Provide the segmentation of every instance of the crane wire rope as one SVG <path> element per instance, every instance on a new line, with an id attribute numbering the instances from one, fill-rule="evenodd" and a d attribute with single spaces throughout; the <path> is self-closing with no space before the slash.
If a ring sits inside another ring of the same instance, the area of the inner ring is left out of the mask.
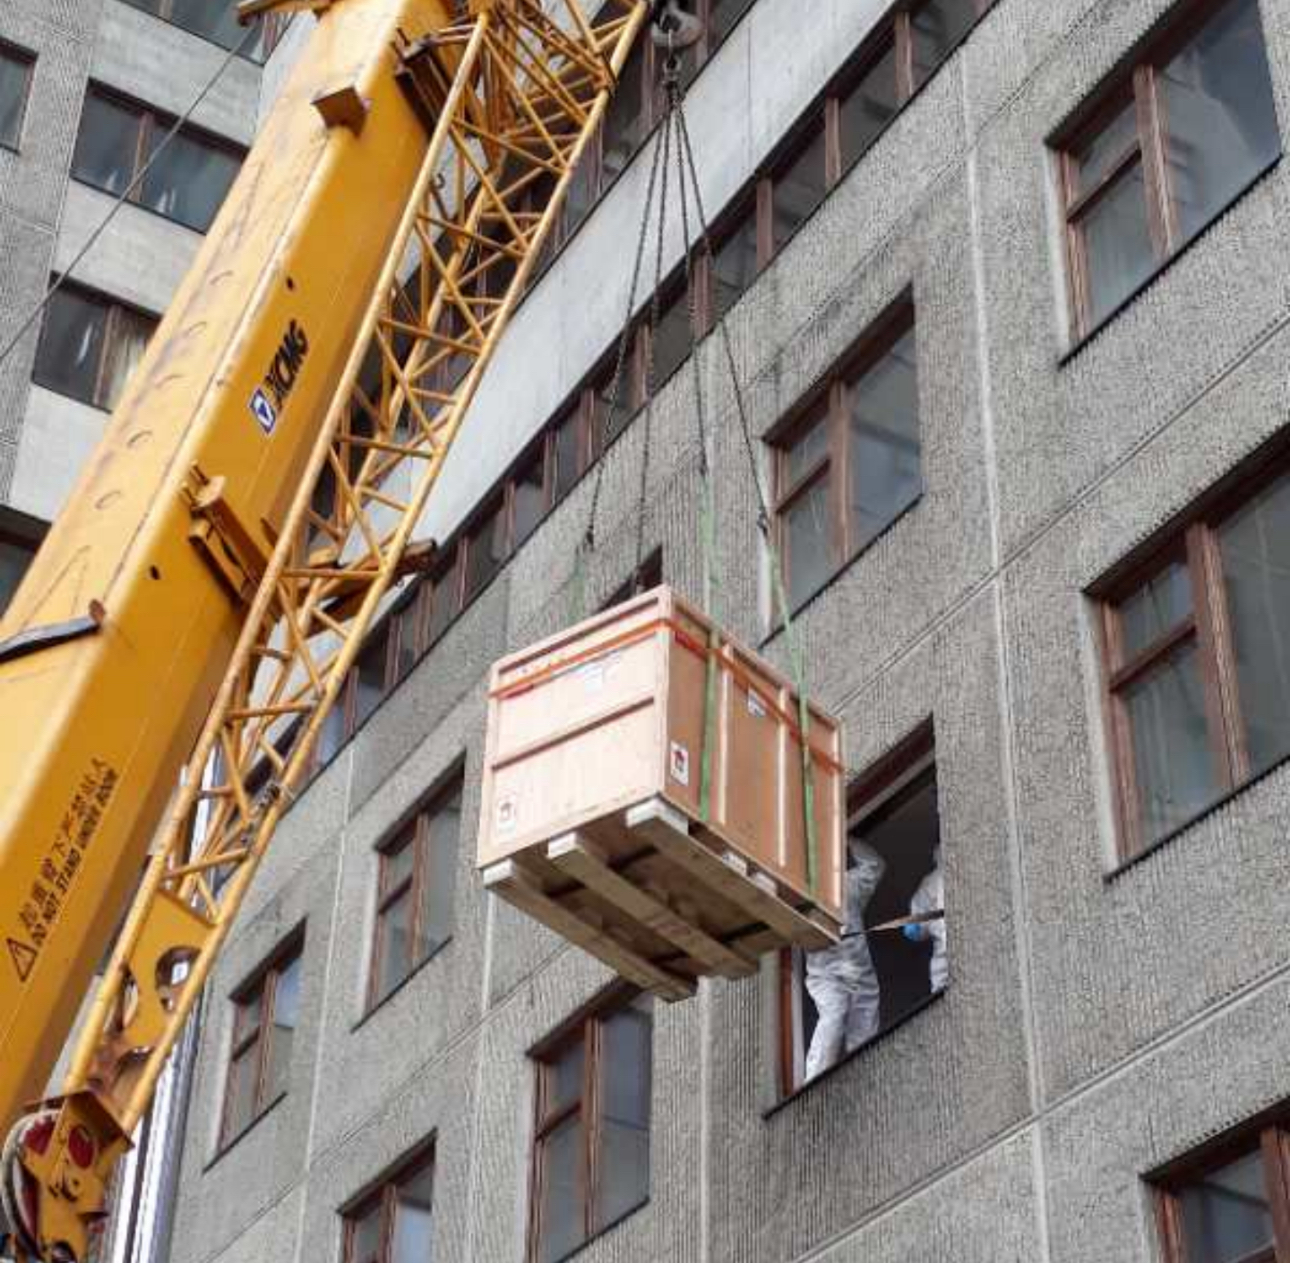
<path id="1" fill-rule="evenodd" d="M 188 124 L 237 57 L 241 56 L 257 28 L 252 24 L 229 51 L 212 76 L 187 109 L 168 130 L 147 161 L 130 182 L 116 197 L 114 203 L 66 268 L 60 274 L 8 341 L 0 349 L 0 367 L 6 362 L 29 332 L 42 318 L 50 303 L 85 259 L 124 206 L 138 190 L 156 163 L 181 130 Z"/>

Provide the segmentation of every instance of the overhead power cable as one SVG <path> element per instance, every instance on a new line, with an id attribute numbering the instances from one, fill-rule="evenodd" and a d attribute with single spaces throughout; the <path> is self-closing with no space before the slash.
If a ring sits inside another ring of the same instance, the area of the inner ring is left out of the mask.
<path id="1" fill-rule="evenodd" d="M 158 160 L 180 131 L 191 119 L 217 85 L 228 68 L 247 46 L 257 29 L 251 25 L 234 47 L 230 49 L 212 76 L 188 108 L 166 133 L 146 163 L 116 198 L 112 206 L 67 267 L 60 274 L 10 339 L 0 350 L 0 367 L 4 364 L 30 330 L 43 316 L 52 298 L 63 288 L 113 221 L 123 205 L 132 198 Z"/>

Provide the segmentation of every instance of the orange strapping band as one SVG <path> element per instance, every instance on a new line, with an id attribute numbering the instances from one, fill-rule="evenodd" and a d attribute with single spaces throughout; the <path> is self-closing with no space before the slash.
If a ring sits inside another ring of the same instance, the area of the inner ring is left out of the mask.
<path id="1" fill-rule="evenodd" d="M 762 689 L 749 674 L 696 638 L 673 619 L 660 618 L 618 634 L 608 640 L 556 659 L 530 676 L 491 691 L 490 697 L 495 700 L 504 700 L 533 690 L 556 676 L 615 651 L 647 640 L 660 630 L 670 630 L 679 645 L 699 658 L 718 657 L 721 668 L 726 671 L 787 728 L 792 738 L 800 744 L 804 742 L 803 734 L 796 720 Z M 817 746 L 810 745 L 811 757 L 838 775 L 843 771 L 841 764 Z"/>

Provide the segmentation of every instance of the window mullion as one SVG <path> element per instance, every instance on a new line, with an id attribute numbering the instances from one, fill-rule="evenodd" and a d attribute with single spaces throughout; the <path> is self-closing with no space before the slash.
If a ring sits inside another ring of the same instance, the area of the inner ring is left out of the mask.
<path id="1" fill-rule="evenodd" d="M 1208 626 L 1222 723 L 1222 735 L 1233 784 L 1239 784 L 1250 775 L 1250 760 L 1241 708 L 1234 643 L 1220 551 L 1215 531 L 1206 524 L 1195 527 L 1196 545 L 1204 584 L 1197 606 L 1204 611 L 1204 623 Z"/>
<path id="2" fill-rule="evenodd" d="M 912 98 L 915 88 L 913 66 L 912 20 L 908 10 L 902 10 L 895 15 L 894 24 L 894 48 L 898 104 L 904 105 Z"/>
<path id="3" fill-rule="evenodd" d="M 93 394 L 93 402 L 96 407 L 108 407 L 107 386 L 108 367 L 112 358 L 112 351 L 117 335 L 117 326 L 120 315 L 120 308 L 115 304 L 104 304 L 105 314 L 103 329 L 103 340 L 96 367 Z"/>
<path id="4" fill-rule="evenodd" d="M 599 1170 L 600 1094 L 598 1087 L 600 1055 L 600 1025 L 597 1019 L 589 1018 L 584 1029 L 584 1071 L 582 1116 L 584 1149 L 583 1171 L 584 1181 L 584 1225 L 588 1239 L 598 1230 L 597 1213 Z"/>
<path id="5" fill-rule="evenodd" d="M 272 1039 L 277 974 L 276 967 L 266 974 L 263 985 L 263 997 L 261 1003 L 261 1013 L 259 1043 L 257 1054 L 255 1103 L 253 1114 L 258 1117 L 267 1103 L 266 1095 L 268 1068 L 271 1056 L 270 1047 Z"/>
<path id="6" fill-rule="evenodd" d="M 396 1191 L 392 1182 L 381 1191 L 381 1233 L 380 1256 L 381 1263 L 388 1263 L 392 1259 L 396 1209 Z"/>
<path id="7" fill-rule="evenodd" d="M 1147 212 L 1149 230 L 1158 262 L 1166 259 L 1172 251 L 1176 233 L 1169 194 L 1155 71 L 1149 63 L 1135 69 L 1133 80 L 1135 104 L 1135 114 L 1141 149 L 1144 184 L 1148 203 Z"/>
<path id="8" fill-rule="evenodd" d="M 1275 1252 L 1277 1263 L 1290 1263 L 1290 1137 L 1278 1126 L 1266 1130 L 1260 1137 L 1274 1228 Z"/>
<path id="9" fill-rule="evenodd" d="M 832 518 L 833 562 L 834 568 L 843 565 L 850 554 L 852 526 L 849 520 L 848 506 L 850 478 L 849 428 L 846 415 L 848 394 L 846 384 L 839 378 L 830 385 L 828 424 L 830 428 L 830 489 Z"/>
<path id="10" fill-rule="evenodd" d="M 1222 686 L 1217 655 L 1211 597 L 1211 568 L 1207 563 L 1207 528 L 1202 524 L 1197 524 L 1187 531 L 1187 561 L 1193 592 L 1202 685 L 1212 760 L 1219 785 L 1225 790 L 1233 787 L 1235 770 L 1228 737 Z"/>
<path id="11" fill-rule="evenodd" d="M 824 112 L 825 162 L 825 187 L 830 190 L 837 186 L 842 177 L 841 110 L 839 97 L 835 94 L 831 94 L 825 99 Z"/>

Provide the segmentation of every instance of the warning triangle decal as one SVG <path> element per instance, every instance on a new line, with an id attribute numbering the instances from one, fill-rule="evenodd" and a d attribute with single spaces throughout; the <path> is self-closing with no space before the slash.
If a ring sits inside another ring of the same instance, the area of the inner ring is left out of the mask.
<path id="1" fill-rule="evenodd" d="M 37 952 L 29 946 L 12 938 L 8 938 L 7 943 L 10 956 L 21 982 L 26 982 L 37 959 Z"/>

